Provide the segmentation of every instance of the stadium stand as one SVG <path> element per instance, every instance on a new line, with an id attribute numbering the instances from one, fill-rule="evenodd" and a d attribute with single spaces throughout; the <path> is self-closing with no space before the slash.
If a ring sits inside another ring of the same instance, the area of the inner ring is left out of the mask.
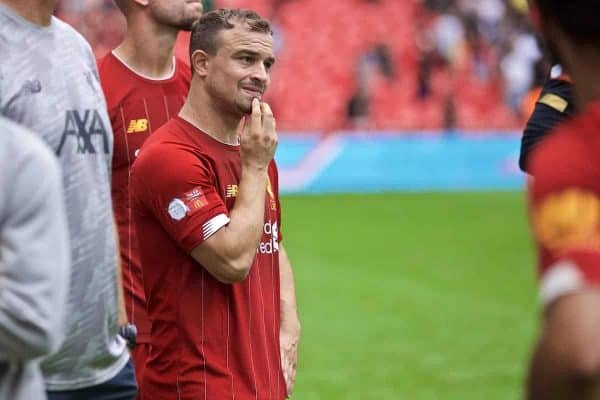
<path id="1" fill-rule="evenodd" d="M 480 132 L 484 130 L 513 130 L 521 127 L 527 113 L 524 99 L 533 88 L 543 82 L 546 66 L 523 11 L 523 1 L 481 0 L 347 0 L 341 1 L 309 0 L 211 0 L 209 7 L 239 7 L 252 8 L 273 21 L 278 58 L 268 99 L 278 117 L 278 127 L 283 130 L 324 131 L 351 129 L 410 131 L 419 130 Z M 101 56 L 118 43 L 125 22 L 110 0 L 61 0 L 58 15 L 75 26 L 92 43 L 96 56 Z M 176 52 L 187 59 L 186 35 L 182 35 Z"/>

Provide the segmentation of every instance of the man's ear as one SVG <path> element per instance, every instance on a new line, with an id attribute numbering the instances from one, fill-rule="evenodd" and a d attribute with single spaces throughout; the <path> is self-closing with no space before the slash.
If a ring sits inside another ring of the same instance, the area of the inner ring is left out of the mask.
<path id="1" fill-rule="evenodd" d="M 145 7 L 148 6 L 149 0 L 132 0 L 136 3 L 140 5 Z"/>
<path id="2" fill-rule="evenodd" d="M 209 56 L 205 51 L 198 49 L 193 52 L 191 56 L 191 62 L 192 68 L 197 75 L 203 77 L 208 74 L 208 68 Z"/>

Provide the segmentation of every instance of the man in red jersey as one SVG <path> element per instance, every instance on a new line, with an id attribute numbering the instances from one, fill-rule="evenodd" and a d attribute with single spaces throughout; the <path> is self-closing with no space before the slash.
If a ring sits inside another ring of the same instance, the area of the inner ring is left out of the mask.
<path id="1" fill-rule="evenodd" d="M 291 265 L 282 243 L 277 169 L 273 159 L 277 138 L 274 119 L 268 104 L 259 102 L 270 82 L 269 71 L 274 62 L 272 37 L 269 24 L 254 12 L 238 9 L 210 11 L 194 24 L 190 45 L 191 62 L 193 73 L 190 93 L 179 115 L 161 128 L 145 143 L 132 169 L 132 204 L 144 273 L 144 283 L 152 325 L 151 348 L 144 378 L 144 399 L 163 400 L 234 399 L 238 400 L 265 399 L 280 400 L 291 394 L 296 374 L 297 349 L 300 333 Z"/>
<path id="2" fill-rule="evenodd" d="M 138 0 L 115 0 L 127 19 L 127 30 L 123 42 L 113 51 L 98 61 L 101 81 L 107 104 L 115 139 L 112 167 L 112 198 L 119 234 L 126 309 L 129 321 L 137 327 L 137 345 L 132 351 L 140 392 L 146 357 L 149 351 L 150 325 L 147 314 L 136 236 L 130 211 L 129 194 L 130 168 L 143 142 L 157 129 L 178 113 L 184 102 L 188 92 L 191 74 L 188 67 L 174 56 L 175 41 L 180 30 L 189 30 L 193 22 L 202 15 L 202 1 L 170 0 L 157 0 L 149 2 Z"/>
<path id="3" fill-rule="evenodd" d="M 568 70 L 574 82 L 576 106 L 579 112 L 573 119 L 561 125 L 533 151 L 530 165 L 533 178 L 530 189 L 531 219 L 539 250 L 541 296 L 545 309 L 542 330 L 530 368 L 527 389 L 528 399 L 600 399 L 600 241 L 600 76 L 600 25 L 597 20 L 597 12 L 600 8 L 600 0 L 534 0 L 534 21 L 554 54 Z"/>

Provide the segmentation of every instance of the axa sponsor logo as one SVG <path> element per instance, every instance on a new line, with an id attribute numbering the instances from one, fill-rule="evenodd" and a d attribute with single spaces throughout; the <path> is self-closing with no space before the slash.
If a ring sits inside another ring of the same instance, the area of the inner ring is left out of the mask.
<path id="1" fill-rule="evenodd" d="M 109 153 L 109 134 L 102 120 L 100 113 L 96 110 L 87 109 L 82 112 L 78 110 L 67 110 L 65 117 L 65 123 L 60 143 L 57 150 L 58 155 L 62 154 L 65 144 L 70 141 L 74 141 L 77 145 L 76 150 L 77 154 L 97 154 L 98 152 Z"/>

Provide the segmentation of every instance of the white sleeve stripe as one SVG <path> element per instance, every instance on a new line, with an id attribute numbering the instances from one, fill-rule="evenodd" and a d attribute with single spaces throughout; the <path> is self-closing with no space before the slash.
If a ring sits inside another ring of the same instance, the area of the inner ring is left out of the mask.
<path id="1" fill-rule="evenodd" d="M 230 218 L 224 214 L 219 214 L 208 221 L 202 226 L 203 234 L 203 240 L 207 240 L 211 236 L 224 226 L 230 222 Z"/>
<path id="2" fill-rule="evenodd" d="M 561 261 L 549 267 L 548 271 L 542 277 L 540 285 L 540 299 L 544 308 L 562 296 L 577 290 L 584 286 L 584 278 L 576 265 L 571 261 Z"/>

